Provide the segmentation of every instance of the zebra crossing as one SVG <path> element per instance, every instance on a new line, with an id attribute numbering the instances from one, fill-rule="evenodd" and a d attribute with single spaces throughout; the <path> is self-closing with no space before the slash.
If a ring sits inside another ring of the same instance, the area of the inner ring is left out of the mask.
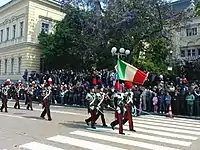
<path id="1" fill-rule="evenodd" d="M 19 146 L 20 149 L 35 150 L 66 150 L 65 146 L 69 145 L 73 147 L 73 149 L 79 149 L 102 150 L 106 149 L 111 150 L 135 150 L 139 149 L 160 150 L 176 150 L 189 149 L 193 142 L 197 140 L 200 135 L 200 121 L 187 119 L 175 118 L 168 118 L 161 116 L 153 116 L 149 115 L 147 116 L 142 116 L 133 118 L 135 128 L 137 132 L 128 131 L 128 124 L 124 126 L 124 131 L 125 135 L 119 135 L 117 127 L 113 131 L 109 126 L 108 128 L 100 127 L 96 129 L 89 128 L 87 125 L 85 129 L 78 129 L 68 133 L 67 135 L 57 135 L 50 137 L 45 138 L 44 143 L 35 141 L 28 143 L 23 144 Z M 55 142 L 60 146 L 54 146 Z"/>

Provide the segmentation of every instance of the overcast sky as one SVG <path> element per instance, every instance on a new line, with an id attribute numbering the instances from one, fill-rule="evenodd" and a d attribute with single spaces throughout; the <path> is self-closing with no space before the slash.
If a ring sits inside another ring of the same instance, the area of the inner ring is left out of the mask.
<path id="1" fill-rule="evenodd" d="M 4 5 L 5 4 L 10 1 L 12 0 L 0 0 L 0 6 Z"/>
<path id="2" fill-rule="evenodd" d="M 0 6 L 1 6 L 5 4 L 10 1 L 12 0 L 0 0 Z M 167 0 L 170 1 L 177 1 L 175 0 Z"/>

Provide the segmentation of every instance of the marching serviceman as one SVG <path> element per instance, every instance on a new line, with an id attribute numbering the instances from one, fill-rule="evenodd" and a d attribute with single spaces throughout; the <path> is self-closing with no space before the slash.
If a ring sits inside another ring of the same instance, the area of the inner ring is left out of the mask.
<path id="1" fill-rule="evenodd" d="M 87 119 L 85 119 L 86 124 L 89 125 L 90 120 L 91 122 L 91 128 L 95 129 L 97 128 L 93 125 L 95 125 L 96 111 L 96 95 L 93 87 L 90 92 L 88 92 L 86 96 L 86 100 L 88 101 L 88 113 L 90 113 L 91 117 L 90 117 Z"/>
<path id="2" fill-rule="evenodd" d="M 17 108 L 20 109 L 20 105 L 19 102 L 20 94 L 21 86 L 18 82 L 18 85 L 16 85 L 14 92 L 16 102 L 15 103 L 14 108 L 17 109 Z"/>
<path id="3" fill-rule="evenodd" d="M 125 110 L 123 109 L 125 109 L 124 106 L 123 97 L 123 93 L 117 95 L 119 96 L 114 99 L 115 100 L 114 104 L 115 102 L 115 118 L 117 119 L 110 124 L 113 130 L 114 130 L 114 128 L 118 123 L 119 125 L 119 134 L 124 134 L 123 131 L 123 118 Z"/>
<path id="4" fill-rule="evenodd" d="M 51 90 L 51 86 L 49 85 L 47 85 L 46 90 L 46 95 L 43 99 L 43 107 L 44 109 L 41 115 L 39 116 L 44 119 L 46 114 L 47 114 L 48 120 L 51 121 L 52 120 L 51 116 L 50 111 L 51 97 L 52 99 L 51 95 L 52 91 Z"/>
<path id="5" fill-rule="evenodd" d="M 34 92 L 34 87 L 33 89 L 32 84 L 26 86 L 28 86 L 26 89 L 26 99 L 27 107 L 28 111 L 30 107 L 32 111 L 33 110 L 32 105 L 32 100 Z"/>
<path id="6" fill-rule="evenodd" d="M 104 127 L 107 127 L 105 119 L 103 109 L 103 105 L 105 104 L 103 104 L 105 101 L 104 102 L 105 98 L 105 93 L 103 91 L 103 87 L 102 89 L 101 87 L 100 92 L 97 93 L 96 96 L 98 103 L 97 108 L 96 106 L 97 112 L 97 113 L 95 117 L 95 123 L 96 121 L 99 117 L 100 115 L 101 117 L 102 123 Z"/>
<path id="7" fill-rule="evenodd" d="M 5 108 L 5 112 L 8 112 L 7 109 L 8 93 L 8 91 L 10 87 L 9 87 L 11 83 L 10 79 L 7 79 L 5 83 L 3 88 L 2 89 L 2 98 L 1 96 L 2 100 L 1 112 L 3 112 L 4 107 Z"/>
<path id="8" fill-rule="evenodd" d="M 130 91 L 125 94 L 127 94 L 126 98 L 126 102 L 125 106 L 126 110 L 124 115 L 123 124 L 125 124 L 128 120 L 129 126 L 129 130 L 132 131 L 136 132 L 133 128 L 132 114 L 133 100 L 133 93 L 130 89 Z"/>

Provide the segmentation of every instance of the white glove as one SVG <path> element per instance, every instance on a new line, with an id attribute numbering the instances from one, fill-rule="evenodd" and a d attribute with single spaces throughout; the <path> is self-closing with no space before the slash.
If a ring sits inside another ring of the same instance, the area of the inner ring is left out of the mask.
<path id="1" fill-rule="evenodd" d="M 121 113 L 121 111 L 119 107 L 116 108 L 118 109 L 116 109 L 119 114 Z"/>
<path id="2" fill-rule="evenodd" d="M 100 108 L 100 106 L 97 106 L 96 109 L 99 110 Z"/>
<path id="3" fill-rule="evenodd" d="M 94 106 L 91 106 L 90 109 L 93 110 L 94 110 Z"/>

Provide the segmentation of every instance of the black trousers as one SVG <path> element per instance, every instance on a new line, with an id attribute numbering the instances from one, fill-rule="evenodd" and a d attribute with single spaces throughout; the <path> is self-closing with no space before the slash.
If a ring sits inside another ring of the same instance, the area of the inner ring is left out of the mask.
<path id="1" fill-rule="evenodd" d="M 94 127 L 95 123 L 96 114 L 96 110 L 94 109 L 95 110 L 88 109 L 88 111 L 90 114 L 92 116 L 87 119 L 84 120 L 88 123 L 91 122 L 91 127 Z"/>
<path id="2" fill-rule="evenodd" d="M 101 119 L 103 126 L 106 126 L 106 123 L 104 115 L 103 109 L 102 109 L 98 110 L 98 111 L 95 117 L 95 123 L 97 119 L 101 116 Z"/>
<path id="3" fill-rule="evenodd" d="M 27 98 L 27 108 L 29 111 L 29 107 L 32 111 L 33 110 L 32 105 L 32 97 L 30 96 L 25 97 Z"/>
<path id="4" fill-rule="evenodd" d="M 47 113 L 48 120 L 49 120 L 53 119 L 51 118 L 50 109 L 50 105 L 46 104 L 44 104 L 44 109 L 42 113 L 41 112 L 41 117 L 44 118 Z"/>
<path id="5" fill-rule="evenodd" d="M 5 97 L 3 97 L 2 100 L 1 112 L 3 112 L 4 107 L 5 108 L 5 112 L 9 112 L 7 110 L 7 98 Z"/>
<path id="6" fill-rule="evenodd" d="M 15 99 L 16 99 L 16 101 L 14 106 L 15 110 L 18 106 L 18 109 L 20 109 L 19 98 L 17 95 Z"/>

